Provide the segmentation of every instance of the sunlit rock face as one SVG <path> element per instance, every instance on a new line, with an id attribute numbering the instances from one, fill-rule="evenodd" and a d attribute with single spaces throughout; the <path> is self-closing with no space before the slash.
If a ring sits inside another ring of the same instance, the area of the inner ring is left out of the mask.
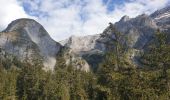
<path id="1" fill-rule="evenodd" d="M 14 55 L 22 61 L 27 61 L 32 63 L 35 62 L 35 64 L 37 60 L 41 60 L 43 63 L 45 69 L 53 69 L 56 63 L 56 56 L 58 52 L 62 46 L 58 43 L 54 41 L 43 27 L 43 26 L 34 20 L 30 19 L 17 19 L 8 25 L 8 26 L 4 31 L 0 33 L 0 46 L 7 52 Z"/>
<path id="2" fill-rule="evenodd" d="M 69 39 L 61 41 L 60 43 L 64 46 L 69 47 L 67 48 L 71 48 L 72 52 L 77 53 L 75 54 L 79 54 L 81 55 L 87 52 L 94 51 L 98 49 L 98 47 L 96 47 L 97 42 L 95 41 L 101 36 L 98 34 L 96 35 L 91 35 L 79 37 L 77 36 L 71 36 Z"/>

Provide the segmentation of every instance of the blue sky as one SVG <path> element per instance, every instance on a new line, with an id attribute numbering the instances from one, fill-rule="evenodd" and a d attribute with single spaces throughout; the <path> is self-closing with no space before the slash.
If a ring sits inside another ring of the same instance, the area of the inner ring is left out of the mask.
<path id="1" fill-rule="evenodd" d="M 59 41 L 67 38 L 72 35 L 82 36 L 86 35 L 90 35 L 102 33 L 103 30 L 107 27 L 109 22 L 113 22 L 119 21 L 122 16 L 127 15 L 131 17 L 132 18 L 144 13 L 149 14 L 153 12 L 158 9 L 162 8 L 166 6 L 170 3 L 170 0 L 7 0 L 0 0 L 0 6 L 4 9 L 0 9 L 1 22 L 0 25 L 0 30 L 2 30 L 13 20 L 20 18 L 30 18 L 34 19 L 40 23 L 41 23 L 51 36 L 51 37 L 57 41 Z"/>
<path id="2" fill-rule="evenodd" d="M 123 4 L 124 3 L 129 1 L 127 0 L 103 0 L 103 2 L 106 6 L 107 4 L 107 10 L 109 11 L 113 11 L 114 10 L 114 6 Z"/>

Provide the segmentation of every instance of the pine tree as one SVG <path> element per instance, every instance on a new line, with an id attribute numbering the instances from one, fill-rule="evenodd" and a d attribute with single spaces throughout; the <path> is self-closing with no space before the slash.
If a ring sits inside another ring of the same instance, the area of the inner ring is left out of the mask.
<path id="1" fill-rule="evenodd" d="M 170 67 L 170 44 L 169 46 L 167 39 L 167 35 L 165 33 L 161 33 L 158 29 L 158 32 L 155 34 L 153 42 L 149 45 L 148 49 L 144 52 L 144 56 L 143 54 L 141 62 L 154 71 L 155 70 L 159 70 L 157 71 L 161 70 L 161 72 L 160 76 L 156 78 L 152 86 L 154 86 L 159 90 L 158 94 L 160 95 L 161 94 L 169 93 L 170 89 L 170 87 L 168 71 Z"/>
<path id="2" fill-rule="evenodd" d="M 108 37 L 110 39 L 111 43 L 109 43 L 110 46 L 110 49 L 108 53 L 106 53 L 105 57 L 102 63 L 101 63 L 97 72 L 98 80 L 98 85 L 96 89 L 97 89 L 98 93 L 98 97 L 108 100 L 115 100 L 120 99 L 121 95 L 121 94 L 119 91 L 119 87 L 122 81 L 125 77 L 125 75 L 124 75 L 127 70 L 130 75 L 130 71 L 132 67 L 130 63 L 129 63 L 127 59 L 128 59 L 127 54 L 129 48 L 125 44 L 125 42 L 121 42 L 125 40 L 125 36 L 123 36 L 123 34 L 117 31 L 115 27 L 111 24 L 110 23 L 111 32 L 112 32 L 111 37 L 109 34 L 105 34 L 107 38 Z M 106 44 L 107 45 L 109 44 L 108 43 Z"/>
<path id="3" fill-rule="evenodd" d="M 155 35 L 154 39 L 155 39 L 153 44 L 149 47 L 148 51 L 146 51 L 142 57 L 143 58 L 142 62 L 147 65 L 153 68 L 162 69 L 162 75 L 165 77 L 167 77 L 167 69 L 169 69 L 170 63 L 170 46 L 167 42 L 167 35 L 163 33 L 161 33 L 158 31 Z"/>
<path id="4" fill-rule="evenodd" d="M 41 66 L 32 66 L 28 64 L 24 64 L 22 67 L 18 76 L 17 83 L 17 93 L 19 97 L 19 99 L 28 100 L 28 99 L 31 100 L 35 100 L 35 99 L 37 100 L 41 98 L 44 84 L 44 74 L 45 72 L 43 71 Z"/>

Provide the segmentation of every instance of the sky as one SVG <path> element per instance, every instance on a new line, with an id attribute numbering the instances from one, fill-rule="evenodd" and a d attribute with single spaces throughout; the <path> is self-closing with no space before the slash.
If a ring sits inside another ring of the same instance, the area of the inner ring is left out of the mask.
<path id="1" fill-rule="evenodd" d="M 44 26 L 44 27 L 53 39 L 57 41 L 60 41 L 69 37 L 73 35 L 77 36 L 81 36 L 97 34 L 102 33 L 105 28 L 107 27 L 109 22 L 113 23 L 119 21 L 122 16 L 126 15 L 132 18 L 144 13 L 149 14 L 170 4 L 170 0 L 0 0 L 0 17 L 1 15 L 0 22 L 0 31 L 4 30 L 10 22 L 16 19 L 23 18 L 29 18 L 33 19 L 37 21 Z"/>

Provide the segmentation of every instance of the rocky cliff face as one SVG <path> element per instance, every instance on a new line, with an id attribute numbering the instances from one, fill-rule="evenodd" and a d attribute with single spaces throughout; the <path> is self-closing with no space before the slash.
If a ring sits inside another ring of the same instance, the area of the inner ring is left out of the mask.
<path id="1" fill-rule="evenodd" d="M 45 69 L 53 69 L 54 65 L 55 67 L 56 60 L 56 56 L 58 52 L 61 48 L 62 46 L 58 43 L 53 40 L 46 31 L 39 23 L 34 20 L 30 19 L 18 19 L 9 24 L 8 26 L 4 31 L 0 33 L 0 47 L 6 51 L 6 52 L 15 56 L 19 59 L 19 60 L 33 63 L 41 60 L 43 63 Z"/>
<path id="2" fill-rule="evenodd" d="M 111 40 L 111 38 L 114 38 L 114 32 L 112 31 L 112 27 L 114 26 L 116 29 L 118 31 L 122 33 L 123 33 L 124 37 L 127 37 L 126 44 L 130 47 L 138 49 L 142 49 L 148 41 L 149 40 L 153 37 L 152 36 L 159 27 L 153 18 L 152 18 L 148 15 L 143 14 L 141 15 L 140 15 L 135 18 L 130 18 L 127 16 L 122 17 L 122 19 L 114 24 L 112 24 L 113 26 L 109 25 L 100 35 L 87 36 L 83 37 L 70 37 L 66 42 L 65 40 L 64 46 L 66 46 L 72 49 L 73 51 L 78 52 L 86 51 L 97 50 L 104 52 L 108 50 L 107 45 Z"/>
<path id="3" fill-rule="evenodd" d="M 126 37 L 126 40 L 121 40 L 124 41 L 126 44 L 126 46 L 130 47 L 132 50 L 133 51 L 131 55 L 134 57 L 136 54 L 136 53 L 141 51 L 144 49 L 148 42 L 152 40 L 153 36 L 158 29 L 169 34 L 170 30 L 170 6 L 167 7 L 157 11 L 150 15 L 143 14 L 138 16 L 135 18 L 130 18 L 127 16 L 122 17 L 122 18 L 120 21 L 110 25 L 104 30 L 102 34 L 95 36 L 83 37 L 72 37 L 65 42 L 64 46 L 66 46 L 70 48 L 75 52 L 83 52 L 85 49 L 86 53 L 84 54 L 81 53 L 81 56 L 85 56 L 86 60 L 89 62 L 95 60 L 90 57 L 91 58 L 87 58 L 87 55 L 91 55 L 92 52 L 90 51 L 95 50 L 100 51 L 103 53 L 104 53 L 110 49 L 109 46 L 111 44 L 109 44 L 115 36 L 114 32 L 112 31 L 112 27 L 115 27 L 115 29 L 123 34 L 123 37 Z M 93 55 L 97 54 L 98 56 L 98 52 L 93 52 Z M 97 57 L 92 56 L 95 58 Z M 92 41 L 93 39 L 93 43 Z"/>
<path id="4" fill-rule="evenodd" d="M 138 16 L 135 18 L 130 18 L 127 16 L 123 16 L 120 21 L 117 22 L 113 24 L 117 31 L 121 32 L 122 33 L 127 37 L 128 37 L 128 45 L 131 47 L 139 49 L 143 48 L 147 41 L 151 39 L 153 34 L 159 29 L 165 31 L 169 31 L 170 27 L 170 6 L 167 7 L 157 11 L 150 15 L 143 14 Z M 64 45 L 71 48 L 71 49 L 76 51 L 75 48 L 78 49 L 79 52 L 84 50 L 87 51 L 98 48 L 99 49 L 102 51 L 104 51 L 107 49 L 105 45 L 101 46 L 101 42 L 102 43 L 109 41 L 110 41 L 109 38 L 103 36 L 106 34 L 111 37 L 114 37 L 114 32 L 111 31 L 111 26 L 108 26 L 103 32 L 102 34 L 96 36 L 96 35 L 91 36 L 79 37 L 70 37 L 69 41 L 65 41 Z M 89 45 L 78 45 L 84 43 Z M 83 49 L 85 48 L 91 48 L 89 49 Z M 74 42 L 69 42 L 72 40 Z M 93 39 L 93 43 L 92 41 Z M 101 47 L 103 48 L 100 48 Z"/>
<path id="5" fill-rule="evenodd" d="M 53 70 L 56 65 L 57 67 L 57 62 L 56 60 L 61 58 L 58 58 L 59 53 L 64 52 L 64 60 L 67 65 L 72 64 L 75 68 L 80 69 L 85 71 L 89 71 L 90 68 L 87 62 L 81 57 L 76 55 L 76 53 L 71 51 L 67 52 L 62 51 L 66 47 L 64 47 L 60 44 L 52 39 L 47 32 L 44 28 L 42 28 L 44 27 L 34 20 L 30 19 L 24 19 L 26 18 L 22 19 L 18 19 L 10 23 L 6 29 L 2 32 L 0 34 L 0 57 L 3 57 L 5 60 L 5 55 L 9 55 L 8 59 L 10 59 L 17 58 L 19 61 L 24 62 L 30 63 L 34 65 L 35 64 L 40 63 L 44 65 L 44 69 L 47 70 Z M 69 42 L 71 42 L 72 43 L 70 39 Z M 79 50 L 77 49 L 75 48 L 75 50 Z"/>

